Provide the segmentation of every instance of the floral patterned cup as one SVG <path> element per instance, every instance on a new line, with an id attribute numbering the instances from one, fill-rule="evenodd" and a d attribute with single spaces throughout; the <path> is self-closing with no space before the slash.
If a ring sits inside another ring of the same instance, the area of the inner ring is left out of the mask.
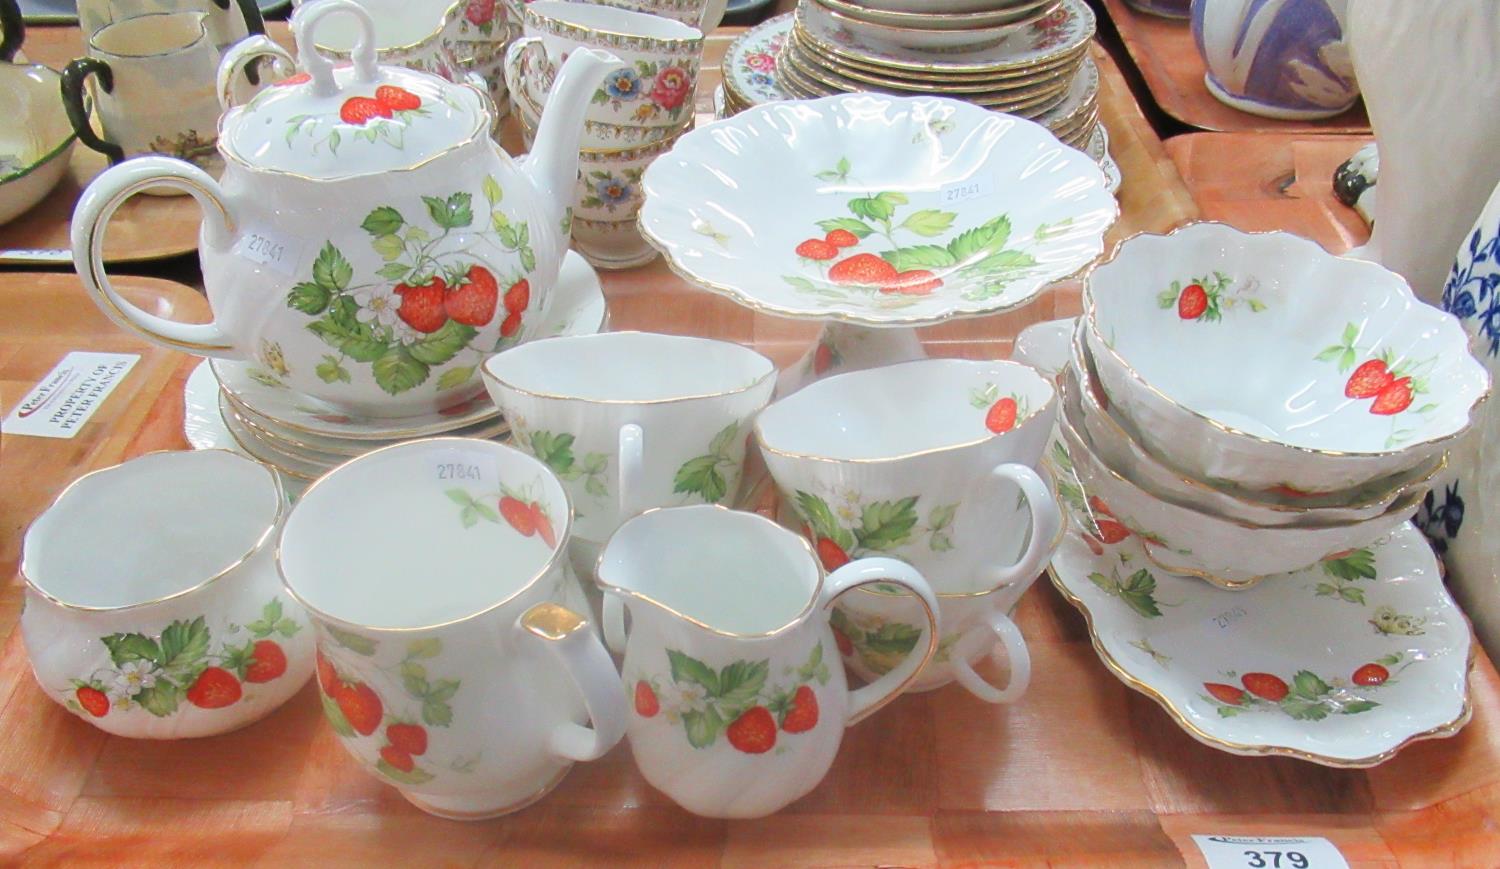
<path id="1" fill-rule="evenodd" d="M 722 21 L 727 5 L 726 0 L 583 0 L 608 6 L 641 12 L 672 19 L 696 28 L 705 33 L 711 32 Z"/>
<path id="2" fill-rule="evenodd" d="M 82 477 L 67 488 L 25 533 L 21 566 L 26 598 L 20 626 L 36 679 L 47 695 L 87 722 L 110 733 L 131 738 L 169 739 L 215 735 L 239 728 L 272 712 L 300 689 L 313 671 L 313 640 L 303 610 L 281 589 L 274 566 L 273 545 L 286 503 L 275 471 L 225 450 L 153 453 Z"/>
<path id="3" fill-rule="evenodd" d="M 572 522 L 567 495 L 548 467 L 515 449 L 487 440 L 435 437 L 384 448 L 349 461 L 312 485 L 290 512 L 277 557 L 287 590 L 308 608 L 318 643 L 317 672 L 323 711 L 347 750 L 365 769 L 428 813 L 455 819 L 481 819 L 515 811 L 546 795 L 577 761 L 597 759 L 622 738 L 627 710 L 615 667 L 587 621 L 569 606 L 582 597 L 564 557 Z"/>

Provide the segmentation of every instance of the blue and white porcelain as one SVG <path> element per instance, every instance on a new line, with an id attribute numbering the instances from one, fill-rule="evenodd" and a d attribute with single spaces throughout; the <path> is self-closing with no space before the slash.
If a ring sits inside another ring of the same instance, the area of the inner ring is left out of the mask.
<path id="1" fill-rule="evenodd" d="M 1270 118 L 1303 120 L 1332 117 L 1348 109 L 1360 95 L 1344 38 L 1346 0 L 1191 0 L 1191 25 L 1196 45 L 1208 68 L 1204 83 L 1215 98 L 1238 110 Z"/>

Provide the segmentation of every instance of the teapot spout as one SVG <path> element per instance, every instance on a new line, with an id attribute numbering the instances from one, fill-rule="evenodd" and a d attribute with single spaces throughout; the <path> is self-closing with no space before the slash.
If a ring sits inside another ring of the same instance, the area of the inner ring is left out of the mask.
<path id="1" fill-rule="evenodd" d="M 624 63 L 611 53 L 588 48 L 577 48 L 565 61 L 546 100 L 536 137 L 524 170 L 541 194 L 541 198 L 554 213 L 550 215 L 554 226 L 560 223 L 573 202 L 579 161 L 579 149 L 586 112 L 593 94 L 608 73 L 624 67 Z"/>

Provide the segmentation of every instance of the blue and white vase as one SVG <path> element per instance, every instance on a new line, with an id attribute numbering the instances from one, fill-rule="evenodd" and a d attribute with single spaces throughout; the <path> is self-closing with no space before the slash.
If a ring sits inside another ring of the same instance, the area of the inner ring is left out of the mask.
<path id="1" fill-rule="evenodd" d="M 1304 120 L 1332 117 L 1348 109 L 1360 95 L 1343 35 L 1346 0 L 1191 0 L 1191 25 L 1196 45 L 1207 66 L 1205 81 L 1208 90 L 1220 101 L 1242 111 L 1271 118 Z"/>
<path id="2" fill-rule="evenodd" d="M 1450 451 L 1448 467 L 1438 479 L 1415 519 L 1445 561 L 1449 583 L 1473 621 L 1481 641 L 1489 648 L 1500 648 L 1500 599 L 1500 404 L 1492 398 L 1477 409 L 1473 427 Z M 1460 248 L 1443 291 L 1441 306 L 1459 319 L 1470 336 L 1470 350 L 1485 364 L 1493 382 L 1500 376 L 1500 187 L 1496 187 L 1482 213 Z"/>
<path id="3" fill-rule="evenodd" d="M 1190 15 L 1190 0 L 1126 0 L 1127 5 L 1137 11 L 1168 18 L 1186 20 Z"/>

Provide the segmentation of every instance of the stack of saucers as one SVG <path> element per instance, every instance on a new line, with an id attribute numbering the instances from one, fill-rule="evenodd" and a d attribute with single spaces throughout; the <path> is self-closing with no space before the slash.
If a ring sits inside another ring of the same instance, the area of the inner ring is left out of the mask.
<path id="1" fill-rule="evenodd" d="M 1165 235 L 1134 236 L 1090 275 L 1069 361 L 1059 378 L 1063 401 L 1052 458 L 1076 523 L 1096 552 L 1134 536 L 1158 568 L 1236 589 L 1362 549 L 1400 528 L 1419 507 L 1452 442 L 1468 429 L 1474 408 L 1489 394 L 1489 377 L 1469 352 L 1464 330 L 1452 316 L 1417 301 L 1402 278 L 1375 264 L 1333 256 L 1312 242 L 1284 233 L 1245 234 L 1219 224 L 1201 222 Z"/>

